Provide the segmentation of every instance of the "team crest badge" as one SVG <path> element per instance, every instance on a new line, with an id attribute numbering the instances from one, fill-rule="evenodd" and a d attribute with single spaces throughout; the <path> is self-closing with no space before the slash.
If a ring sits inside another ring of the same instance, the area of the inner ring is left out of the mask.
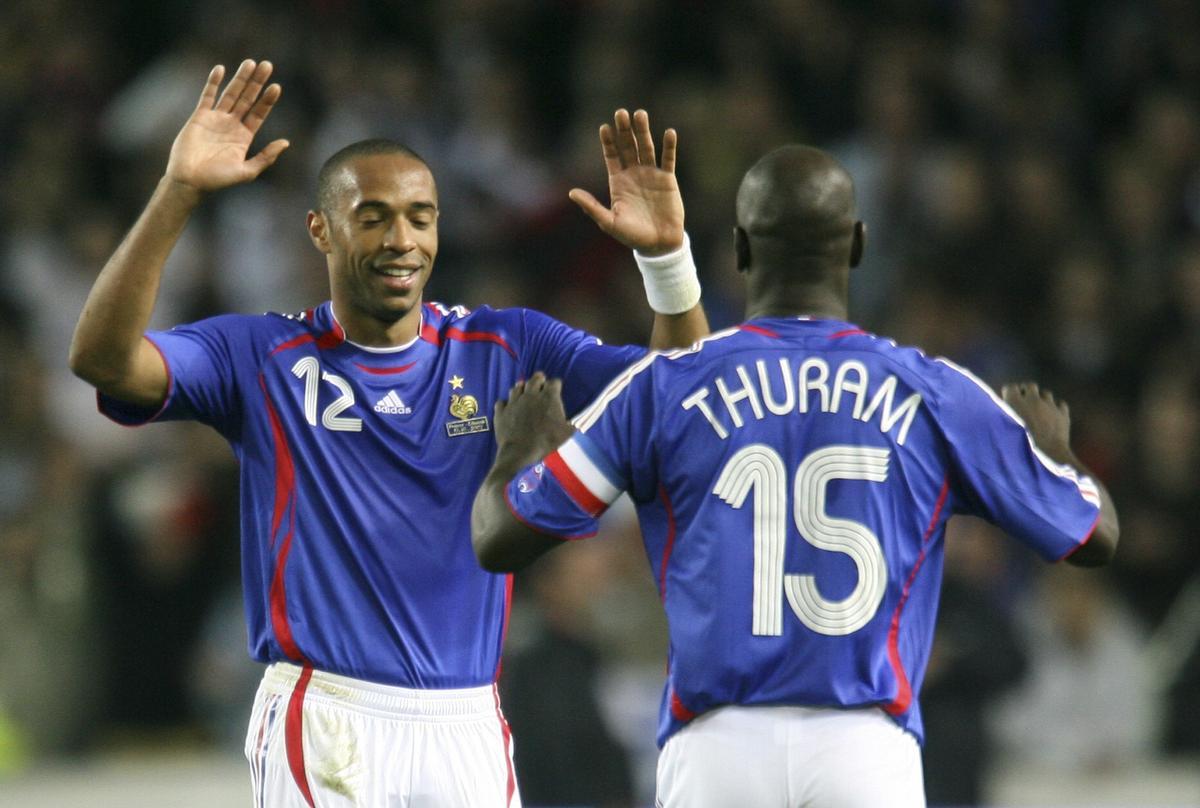
<path id="1" fill-rule="evenodd" d="M 486 416 L 478 415 L 479 407 L 478 400 L 472 395 L 464 392 L 451 394 L 449 406 L 449 413 L 459 420 L 447 422 L 445 426 L 449 437 L 455 437 L 489 431 L 489 422 Z M 462 390 L 464 379 L 456 375 L 449 380 L 452 390 Z"/>

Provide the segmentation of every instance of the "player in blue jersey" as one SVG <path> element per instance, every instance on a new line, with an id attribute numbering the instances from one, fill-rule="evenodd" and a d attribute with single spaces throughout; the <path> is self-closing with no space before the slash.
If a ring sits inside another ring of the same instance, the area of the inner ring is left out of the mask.
<path id="1" fill-rule="evenodd" d="M 1115 511 L 1105 489 L 1083 469 L 1070 449 L 1068 408 L 1032 384 L 1005 387 L 1002 399 L 963 368 L 865 332 L 847 321 L 847 276 L 861 257 L 866 231 L 856 219 L 851 178 L 831 157 L 816 149 L 792 145 L 768 154 L 746 174 L 737 197 L 736 255 L 747 288 L 747 321 L 686 349 L 648 355 L 625 371 L 570 426 L 558 398 L 559 383 L 539 376 L 516 386 L 495 417 L 499 453 L 473 507 L 473 539 L 484 568 L 513 571 L 561 542 L 594 534 L 597 516 L 625 490 L 637 506 L 647 555 L 669 620 L 669 661 L 659 729 L 658 806 L 698 808 L 749 804 L 761 808 L 905 808 L 924 804 L 919 747 L 923 727 L 917 700 L 932 641 L 941 575 L 945 523 L 955 513 L 974 514 L 993 521 L 1048 559 L 1095 566 L 1111 559 L 1119 535 Z"/>
<path id="2" fill-rule="evenodd" d="M 318 203 L 306 220 L 312 242 L 327 258 L 332 299 L 298 315 L 221 316 L 161 332 L 145 333 L 164 263 L 194 209 L 207 193 L 256 178 L 288 145 L 279 139 L 248 159 L 249 146 L 280 95 L 268 63 L 247 60 L 220 93 L 223 69 L 212 70 L 196 109 L 175 140 L 165 174 L 139 220 L 98 277 L 75 331 L 71 369 L 98 388 L 102 411 L 124 424 L 186 418 L 210 424 L 228 440 L 240 463 L 243 585 L 251 655 L 269 666 L 258 694 L 246 743 L 257 803 L 274 806 L 387 805 L 479 807 L 519 805 L 508 733 L 495 691 L 512 578 L 481 571 L 470 548 L 470 500 L 494 457 L 492 406 L 514 382 L 541 370 L 564 378 L 568 407 L 581 407 L 644 349 L 612 347 L 535 311 L 449 308 L 423 299 L 438 247 L 436 186 L 427 164 L 402 145 L 385 140 L 357 143 L 331 156 L 318 177 Z M 690 344 L 707 329 L 683 228 L 683 210 L 673 172 L 677 139 L 668 130 L 659 169 L 646 115 L 621 112 L 600 131 L 612 198 L 609 209 L 578 188 L 570 195 L 604 230 L 637 250 L 655 316 L 654 346 Z"/>

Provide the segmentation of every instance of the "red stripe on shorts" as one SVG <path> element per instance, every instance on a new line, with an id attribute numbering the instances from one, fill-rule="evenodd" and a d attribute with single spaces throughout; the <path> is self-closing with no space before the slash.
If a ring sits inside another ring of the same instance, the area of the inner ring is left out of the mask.
<path id="1" fill-rule="evenodd" d="M 285 728 L 285 742 L 288 764 L 294 779 L 308 805 L 315 808 L 314 801 L 307 780 L 304 760 L 302 727 L 303 721 L 303 705 L 305 693 L 313 672 L 312 666 L 306 663 L 289 699 Z"/>

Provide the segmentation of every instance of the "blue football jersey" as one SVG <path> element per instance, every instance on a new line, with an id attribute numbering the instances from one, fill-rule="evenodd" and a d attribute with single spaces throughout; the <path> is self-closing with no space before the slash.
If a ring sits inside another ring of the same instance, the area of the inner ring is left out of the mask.
<path id="1" fill-rule="evenodd" d="M 854 707 L 878 705 L 920 740 L 923 731 L 917 700 L 933 637 L 942 570 L 944 525 L 952 513 L 976 514 L 1000 526 L 1048 559 L 1060 559 L 1087 540 L 1099 517 L 1099 492 L 1094 482 L 1039 452 L 1017 415 L 984 384 L 962 368 L 837 321 L 771 317 L 714 334 L 689 350 L 649 354 L 622 373 L 575 421 L 578 433 L 543 461 L 522 471 L 504 490 L 514 514 L 537 529 L 566 538 L 592 535 L 596 518 L 622 491 L 629 491 L 638 511 L 648 557 L 669 622 L 669 663 L 658 736 L 660 744 L 697 714 L 724 704 Z"/>
<path id="2" fill-rule="evenodd" d="M 259 662 L 286 660 L 370 681 L 416 688 L 461 688 L 490 683 L 497 676 L 512 578 L 481 571 L 472 552 L 469 522 L 472 498 L 495 457 L 492 410 L 514 382 L 538 370 L 563 378 L 567 406 L 577 411 L 623 368 L 646 353 L 644 348 L 603 346 L 597 339 L 534 311 L 448 308 L 426 303 L 419 336 L 410 344 L 386 351 L 348 343 L 328 302 L 301 315 L 222 316 L 147 335 L 164 357 L 171 385 L 161 412 L 151 412 L 100 396 L 101 411 L 129 425 L 156 419 L 195 419 L 213 426 L 229 441 L 240 463 L 242 569 L 250 654 Z"/>

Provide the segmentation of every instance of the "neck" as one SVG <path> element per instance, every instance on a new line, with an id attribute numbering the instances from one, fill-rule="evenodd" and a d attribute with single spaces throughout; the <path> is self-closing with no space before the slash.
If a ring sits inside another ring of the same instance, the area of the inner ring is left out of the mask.
<path id="1" fill-rule="evenodd" d="M 397 320 L 392 320 L 375 316 L 335 300 L 332 305 L 334 317 L 341 326 L 348 341 L 368 347 L 385 348 L 400 346 L 412 341 L 417 335 L 420 329 L 422 318 L 420 301 Z"/>
<path id="2" fill-rule="evenodd" d="M 745 314 L 747 320 L 762 317 L 782 317 L 805 316 L 823 319 L 848 320 L 848 272 L 840 272 L 799 278 L 793 275 L 751 269 L 747 277 L 747 299 Z"/>

